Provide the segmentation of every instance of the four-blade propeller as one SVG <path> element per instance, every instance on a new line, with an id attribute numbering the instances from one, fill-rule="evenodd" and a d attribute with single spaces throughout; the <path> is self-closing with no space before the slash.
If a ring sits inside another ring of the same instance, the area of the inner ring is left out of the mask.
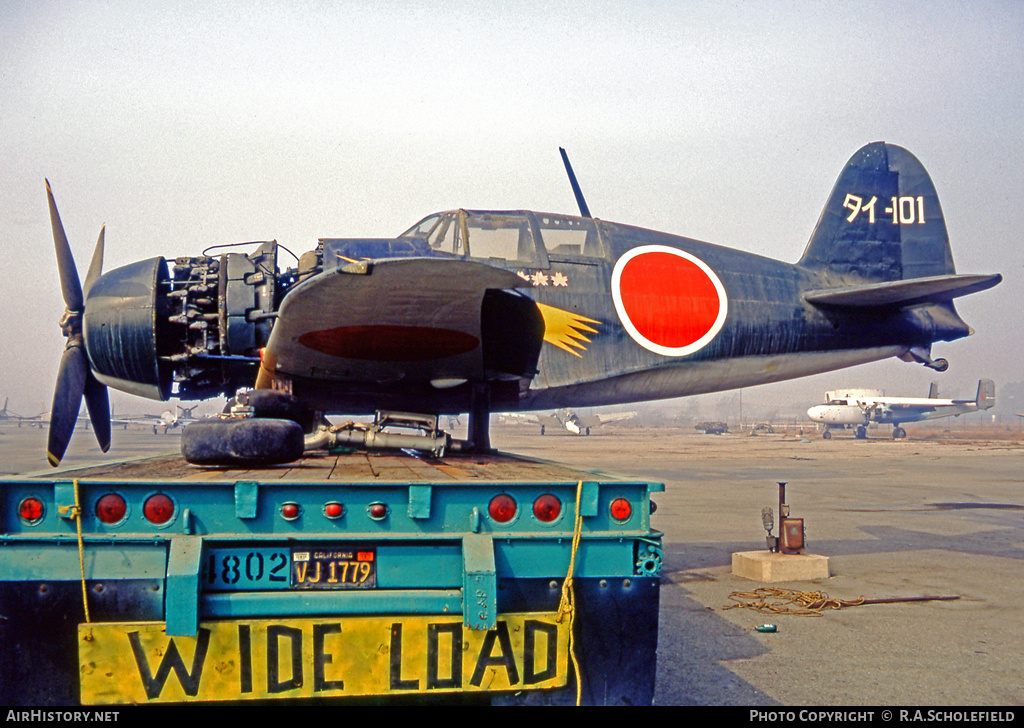
<path id="1" fill-rule="evenodd" d="M 91 371 L 84 343 L 82 321 L 88 292 L 101 273 L 105 233 L 102 227 L 86 278 L 84 291 L 80 282 L 73 256 L 47 179 L 46 185 L 49 209 L 62 292 L 66 308 L 60 324 L 67 342 L 59 367 L 50 418 L 47 454 L 50 464 L 56 468 L 63 457 L 77 421 L 83 396 L 86 401 L 90 419 L 102 452 L 109 450 L 111 436 L 110 405 L 106 386 L 98 381 Z"/>

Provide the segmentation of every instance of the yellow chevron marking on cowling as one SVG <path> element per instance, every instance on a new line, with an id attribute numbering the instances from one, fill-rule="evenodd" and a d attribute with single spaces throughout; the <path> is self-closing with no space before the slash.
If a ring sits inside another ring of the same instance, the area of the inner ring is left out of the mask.
<path id="1" fill-rule="evenodd" d="M 581 342 L 590 343 L 590 339 L 581 332 L 595 334 L 599 332 L 587 324 L 599 325 L 600 322 L 565 310 L 539 303 L 536 304 L 542 315 L 545 326 L 544 341 L 553 345 L 578 357 L 582 356 L 576 350 L 587 350 Z"/>

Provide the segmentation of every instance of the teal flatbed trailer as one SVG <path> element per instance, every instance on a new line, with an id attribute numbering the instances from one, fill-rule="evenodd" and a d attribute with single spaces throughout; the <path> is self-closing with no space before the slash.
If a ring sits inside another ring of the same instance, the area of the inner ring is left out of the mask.
<path id="1" fill-rule="evenodd" d="M 257 470 L 199 469 L 171 455 L 0 482 L 0 704 L 47 705 L 338 699 L 365 702 L 407 700 L 607 704 L 651 704 L 655 685 L 661 534 L 650 528 L 651 497 L 662 485 L 613 479 L 548 463 L 499 454 L 423 459 L 404 454 L 348 453 L 310 456 L 288 466 Z"/>

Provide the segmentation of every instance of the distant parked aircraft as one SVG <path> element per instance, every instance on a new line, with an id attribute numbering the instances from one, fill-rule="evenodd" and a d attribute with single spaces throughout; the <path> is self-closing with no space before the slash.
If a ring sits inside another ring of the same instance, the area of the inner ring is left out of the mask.
<path id="1" fill-rule="evenodd" d="M 826 403 L 812 407 L 808 411 L 809 419 L 826 424 L 822 438 L 831 438 L 831 429 L 856 428 L 856 437 L 862 439 L 866 437 L 866 428 L 869 423 L 893 424 L 893 439 L 906 438 L 906 432 L 900 425 L 904 423 L 933 419 L 990 409 L 995 405 L 995 389 L 992 380 L 984 379 L 979 381 L 977 395 L 974 400 L 939 399 L 936 384 L 932 384 L 927 398 L 884 397 L 879 390 L 840 390 L 826 393 Z"/>

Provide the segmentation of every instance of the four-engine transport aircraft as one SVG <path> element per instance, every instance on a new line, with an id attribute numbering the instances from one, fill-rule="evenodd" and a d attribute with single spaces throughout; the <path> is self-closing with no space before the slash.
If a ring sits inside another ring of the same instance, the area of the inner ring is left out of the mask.
<path id="1" fill-rule="evenodd" d="M 811 407 L 807 413 L 810 419 L 824 424 L 823 438 L 830 439 L 832 429 L 856 428 L 856 438 L 862 439 L 866 438 L 868 424 L 873 423 L 893 425 L 892 438 L 897 439 L 906 438 L 906 432 L 900 425 L 904 423 L 935 419 L 991 409 L 995 404 L 995 388 L 992 380 L 984 379 L 979 381 L 976 399 L 939 399 L 936 385 L 931 385 L 928 398 L 886 397 L 875 391 L 840 390 L 826 393 L 826 403 Z"/>
<path id="2" fill-rule="evenodd" d="M 234 252 L 142 261 L 102 274 L 103 231 L 82 288 L 48 181 L 46 185 L 66 313 L 61 323 L 67 342 L 56 384 L 48 446 L 49 461 L 60 463 L 84 394 L 102 449 L 110 445 L 106 386 L 157 400 L 211 398 L 254 386 L 224 418 L 190 424 L 183 432 L 182 451 L 192 463 L 283 462 L 300 457 L 306 442 L 324 443 L 316 428 L 325 414 L 359 414 L 385 410 L 439 415 L 469 412 L 467 450 L 489 450 L 489 413 L 612 405 L 726 390 L 800 377 L 892 357 L 942 370 L 949 364 L 930 355 L 933 343 L 966 337 L 972 330 L 957 314 L 952 299 L 995 286 L 1002 276 L 956 274 L 936 189 L 921 163 L 904 148 L 877 141 L 857 151 L 842 171 L 800 260 L 791 264 L 670 234 L 592 218 L 564 151 L 563 158 L 580 210 L 580 216 L 526 211 L 453 210 L 430 215 L 397 237 L 385 239 L 322 239 L 289 270 L 278 269 L 276 241 L 263 242 L 249 255 Z"/>

